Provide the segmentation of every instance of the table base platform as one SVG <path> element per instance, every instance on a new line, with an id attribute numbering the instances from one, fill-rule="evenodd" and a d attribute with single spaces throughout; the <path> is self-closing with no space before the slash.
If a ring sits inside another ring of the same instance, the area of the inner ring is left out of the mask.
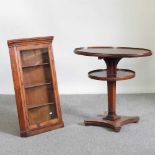
<path id="1" fill-rule="evenodd" d="M 110 120 L 106 118 L 108 116 L 106 115 L 103 115 L 99 116 L 95 118 L 89 119 L 84 121 L 84 124 L 87 126 L 100 126 L 107 127 L 112 129 L 116 132 L 119 132 L 122 126 L 126 124 L 133 123 L 137 123 L 139 121 L 139 117 L 137 116 L 119 116 L 118 119 L 114 120 Z"/>

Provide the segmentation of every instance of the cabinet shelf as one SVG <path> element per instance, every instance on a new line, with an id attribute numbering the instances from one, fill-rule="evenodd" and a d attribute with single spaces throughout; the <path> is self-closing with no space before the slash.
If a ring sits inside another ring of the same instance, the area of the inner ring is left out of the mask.
<path id="1" fill-rule="evenodd" d="M 107 71 L 107 69 L 97 69 L 99 70 L 94 70 L 89 72 L 88 75 L 89 78 L 99 80 L 108 81 L 112 81 L 125 80 L 130 79 L 134 77 L 135 77 L 135 72 L 130 70 L 124 69 L 117 69 L 117 70 L 116 74 L 109 74 L 108 76 Z"/>
<path id="2" fill-rule="evenodd" d="M 50 102 L 52 103 L 44 103 L 36 105 L 27 105 L 28 110 L 29 109 L 32 109 L 41 107 L 54 104 L 54 102 Z"/>
<path id="3" fill-rule="evenodd" d="M 49 63 L 41 63 L 43 64 L 38 64 L 32 65 L 22 66 L 23 69 L 28 68 L 40 66 L 49 65 Z"/>
<path id="4" fill-rule="evenodd" d="M 37 87 L 48 85 L 51 85 L 51 82 L 48 83 L 38 84 L 27 86 L 25 86 L 25 90 L 26 89 Z"/>

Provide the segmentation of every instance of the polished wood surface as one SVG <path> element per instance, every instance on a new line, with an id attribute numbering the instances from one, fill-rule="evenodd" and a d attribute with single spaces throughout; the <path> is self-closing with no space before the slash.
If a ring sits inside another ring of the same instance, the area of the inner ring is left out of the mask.
<path id="1" fill-rule="evenodd" d="M 76 48 L 74 51 L 76 54 L 88 56 L 95 56 L 100 58 L 111 57 L 109 58 L 115 57 L 115 58 L 132 57 L 139 57 L 150 56 L 152 54 L 150 50 L 142 48 L 138 48 L 124 47 L 82 47 L 80 48 Z"/>
<path id="2" fill-rule="evenodd" d="M 135 72 L 130 70 L 124 69 L 117 69 L 117 70 L 116 74 L 109 74 L 107 73 L 107 69 L 97 69 L 99 70 L 95 70 L 88 72 L 88 74 L 89 78 L 99 80 L 112 81 L 116 81 L 130 79 L 135 77 Z"/>
<path id="3" fill-rule="evenodd" d="M 104 116 L 100 116 L 89 120 L 89 119 L 84 121 L 85 125 L 88 126 L 92 126 L 90 125 L 96 126 L 100 126 L 112 128 L 115 132 L 119 132 L 120 131 L 122 126 L 126 124 L 133 123 L 137 123 L 139 121 L 139 117 L 133 116 L 135 117 L 129 116 L 119 116 L 118 115 L 119 119 L 111 120 L 107 119 L 106 116 L 106 114 L 105 116 L 103 115 Z"/>
<path id="4" fill-rule="evenodd" d="M 63 127 L 63 123 L 61 113 L 59 97 L 56 76 L 54 62 L 53 53 L 51 45 L 53 37 L 40 37 L 38 38 L 34 38 L 10 40 L 8 41 L 12 70 L 13 77 L 14 81 L 14 85 L 16 97 L 16 101 L 18 113 L 20 128 L 21 136 L 29 136 L 37 134 L 43 132 L 55 129 L 59 127 Z"/>
<path id="5" fill-rule="evenodd" d="M 108 127 L 112 129 L 117 132 L 119 132 L 123 124 L 124 125 L 130 123 L 135 123 L 139 121 L 139 117 L 137 116 L 132 116 L 134 117 L 128 116 L 123 116 L 117 115 L 116 110 L 116 81 L 123 80 L 131 79 L 131 78 L 135 77 L 135 72 L 130 70 L 124 69 L 118 69 L 117 66 L 118 62 L 123 58 L 142 57 L 146 56 L 150 56 L 152 53 L 150 50 L 146 49 L 139 48 L 121 47 L 88 47 L 84 48 L 75 48 L 74 53 L 81 55 L 99 57 L 97 58 L 102 59 L 106 62 L 107 69 L 101 69 L 90 71 L 88 74 L 89 78 L 97 80 L 103 80 L 107 81 L 108 102 L 108 111 L 106 115 L 95 118 L 89 119 L 84 121 L 85 125 L 89 125 L 100 126 Z"/>

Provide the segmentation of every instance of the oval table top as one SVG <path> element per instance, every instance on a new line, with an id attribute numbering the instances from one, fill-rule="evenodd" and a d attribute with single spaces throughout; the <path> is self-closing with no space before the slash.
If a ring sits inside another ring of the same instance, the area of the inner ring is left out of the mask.
<path id="1" fill-rule="evenodd" d="M 127 57 L 125 58 L 137 57 L 141 57 L 148 56 L 152 55 L 152 54 L 151 50 L 146 49 L 142 48 L 123 47 L 82 47 L 80 48 L 76 48 L 74 51 L 74 53 L 81 55 L 89 56 L 93 56 L 101 58 L 107 58 L 105 57 L 112 58 L 120 58 Z"/>

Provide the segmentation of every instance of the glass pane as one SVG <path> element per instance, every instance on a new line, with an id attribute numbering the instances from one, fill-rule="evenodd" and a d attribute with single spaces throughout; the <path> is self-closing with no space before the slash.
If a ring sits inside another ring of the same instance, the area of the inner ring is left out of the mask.
<path id="1" fill-rule="evenodd" d="M 25 89 L 26 103 L 27 104 L 29 121 L 30 125 L 38 124 L 40 123 L 57 117 L 56 107 L 54 95 L 54 90 L 53 90 L 51 74 L 49 62 L 48 53 L 48 49 L 46 48 L 44 49 L 39 49 L 23 50 L 20 52 L 20 56 L 22 65 L 23 77 L 23 81 Z"/>
<path id="2" fill-rule="evenodd" d="M 40 64 L 47 63 L 49 62 L 48 55 L 48 49 L 46 48 L 42 49 L 38 49 L 26 50 L 22 50 L 20 56 L 21 54 L 21 58 L 22 66 L 36 65 Z"/>
<path id="3" fill-rule="evenodd" d="M 37 87 L 36 87 L 25 89 L 26 97 L 27 106 L 28 105 L 38 105 L 46 103 L 50 103 L 55 102 L 54 98 L 54 94 L 52 93 L 54 93 L 51 87 L 51 85 L 45 85 Z"/>
<path id="4" fill-rule="evenodd" d="M 57 117 L 56 114 L 56 112 L 55 105 L 51 104 L 53 105 L 49 105 L 41 107 L 31 109 L 30 108 L 28 112 L 29 120 L 30 125 L 36 125 L 34 124 L 38 125 L 43 122 L 48 121 L 52 119 Z"/>
<path id="5" fill-rule="evenodd" d="M 24 86 L 26 87 L 39 84 L 50 83 L 51 81 L 50 66 L 48 65 L 42 65 L 44 66 L 40 66 L 25 68 L 23 70 L 23 76 L 24 74 L 23 78 Z"/>

